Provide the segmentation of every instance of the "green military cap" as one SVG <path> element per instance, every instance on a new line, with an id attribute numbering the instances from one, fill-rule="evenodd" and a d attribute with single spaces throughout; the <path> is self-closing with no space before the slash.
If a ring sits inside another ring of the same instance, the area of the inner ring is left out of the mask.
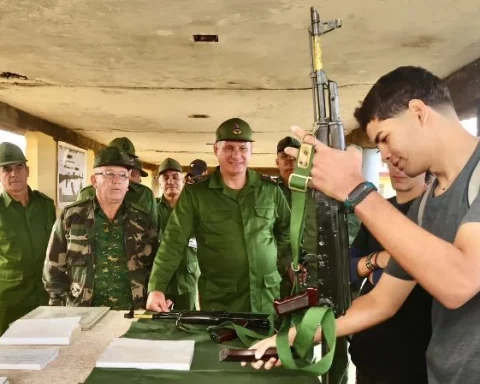
<path id="1" fill-rule="evenodd" d="M 182 172 L 182 168 L 179 162 L 174 159 L 170 158 L 166 158 L 161 164 L 159 168 L 159 175 L 168 170 L 172 170 L 180 172 Z"/>
<path id="2" fill-rule="evenodd" d="M 16 145 L 12 143 L 8 142 L 2 142 L 0 145 L 0 166 L 3 166 L 11 164 L 20 163 L 26 163 L 27 161 L 21 149 Z"/>
<path id="3" fill-rule="evenodd" d="M 102 166 L 119 166 L 124 167 L 131 170 L 134 166 L 134 159 L 130 157 L 125 153 L 121 151 L 118 147 L 114 146 L 110 146 L 105 148 L 98 152 L 94 159 L 94 168 Z"/>
<path id="4" fill-rule="evenodd" d="M 300 148 L 300 142 L 297 140 L 289 136 L 287 136 L 278 142 L 277 147 L 277 153 L 282 152 L 284 151 L 286 147 Z"/>
<path id="5" fill-rule="evenodd" d="M 138 158 L 134 158 L 134 164 L 133 168 L 139 171 L 142 178 L 143 177 L 147 177 L 148 175 L 148 173 L 147 172 L 143 170 L 143 164 Z"/>
<path id="6" fill-rule="evenodd" d="M 139 157 L 135 155 L 135 148 L 132 142 L 126 137 L 118 137 L 120 138 L 116 138 L 108 144 L 109 148 L 111 146 L 119 148 L 120 150 L 124 152 L 128 155 L 134 158 L 135 158 Z"/>
<path id="7" fill-rule="evenodd" d="M 216 142 L 221 141 L 244 141 L 253 142 L 252 135 L 252 130 L 247 122 L 239 118 L 233 118 L 223 122 L 217 129 L 216 134 Z"/>

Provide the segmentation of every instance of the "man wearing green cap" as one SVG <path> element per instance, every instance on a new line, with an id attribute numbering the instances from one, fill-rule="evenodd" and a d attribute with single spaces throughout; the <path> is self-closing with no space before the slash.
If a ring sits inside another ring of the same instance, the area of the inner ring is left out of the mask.
<path id="1" fill-rule="evenodd" d="M 148 309 L 156 311 L 168 311 L 171 303 L 164 295 L 169 282 L 183 259 L 190 238 L 195 235 L 198 247 L 197 254 L 200 267 L 199 290 L 200 308 L 204 310 L 217 310 L 273 313 L 272 301 L 279 297 L 280 274 L 277 269 L 277 253 L 281 254 L 289 245 L 289 231 L 290 211 L 282 192 L 274 182 L 247 168 L 252 155 L 252 130 L 244 120 L 233 118 L 222 123 L 217 130 L 214 151 L 220 166 L 211 174 L 186 187 L 171 215 L 155 259 L 149 286 Z"/>
<path id="2" fill-rule="evenodd" d="M 291 137 L 287 136 L 278 142 L 277 147 L 277 154 L 276 163 L 279 173 L 278 184 L 285 196 L 290 207 L 291 207 L 291 192 L 288 181 L 290 176 L 293 172 L 295 167 L 295 158 L 290 156 L 283 151 L 288 147 L 299 148 L 301 144 L 295 139 Z"/>
<path id="3" fill-rule="evenodd" d="M 137 181 L 131 179 L 127 193 L 125 197 L 127 201 L 133 202 L 142 207 L 149 213 L 156 227 L 159 228 L 157 206 L 155 197 L 151 189 L 139 183 L 138 176 L 135 176 L 136 172 L 134 171 L 134 177 Z M 132 142 L 127 137 L 121 137 L 113 139 L 108 145 L 108 147 L 116 147 L 129 156 L 134 161 L 139 158 L 135 154 L 135 148 Z M 82 188 L 77 197 L 77 202 L 86 199 L 95 195 L 95 190 L 92 185 Z M 134 168 L 140 169 L 139 173 L 141 174 L 141 163 L 137 161 L 136 166 L 134 162 Z"/>
<path id="4" fill-rule="evenodd" d="M 85 306 L 107 306 L 113 309 L 122 310 L 145 308 L 147 280 L 158 245 L 158 232 L 149 215 L 142 207 L 125 199 L 129 184 L 130 171 L 133 166 L 133 159 L 116 147 L 107 147 L 98 153 L 94 161 L 94 173 L 90 179 L 95 190 L 95 196 L 67 206 L 54 226 L 48 247 L 43 276 L 45 287 L 50 296 L 50 305 Z"/>
<path id="5" fill-rule="evenodd" d="M 55 221 L 55 208 L 53 200 L 40 192 L 31 190 L 27 183 L 29 173 L 29 169 L 26 164 L 27 160 L 19 147 L 9 142 L 1 142 L 0 147 L 0 181 L 3 187 L 3 191 L 0 195 L 0 335 L 6 330 L 9 324 L 37 307 L 48 303 L 48 296 L 42 284 L 42 272 L 48 241 L 52 227 Z"/>
<path id="6" fill-rule="evenodd" d="M 167 300 L 168 299 L 175 303 L 175 310 L 193 310 L 195 306 L 198 278 L 200 274 L 196 253 L 197 247 L 196 240 L 193 236 L 189 240 L 184 257 L 166 289 Z M 164 233 L 169 218 L 178 201 L 184 186 L 184 182 L 181 165 L 175 160 L 171 158 L 167 158 L 161 164 L 159 168 L 159 180 L 160 188 L 163 192 L 162 197 L 158 199 L 159 220 L 162 234 Z"/>
<path id="7" fill-rule="evenodd" d="M 130 180 L 131 181 L 138 184 L 141 184 L 142 180 L 140 179 L 143 177 L 148 177 L 148 173 L 147 172 L 143 170 L 143 164 L 138 158 L 134 158 L 134 165 L 131 171 L 131 175 Z"/>

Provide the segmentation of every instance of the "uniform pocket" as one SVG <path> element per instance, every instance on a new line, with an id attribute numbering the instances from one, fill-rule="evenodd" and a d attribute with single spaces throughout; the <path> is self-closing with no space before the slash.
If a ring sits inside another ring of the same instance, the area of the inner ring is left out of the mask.
<path id="1" fill-rule="evenodd" d="M 21 251 L 15 242 L 16 234 L 10 230 L 4 227 L 0 227 L 0 281 L 13 283 L 14 282 L 19 282 L 23 280 L 23 269 L 21 255 Z"/>
<path id="2" fill-rule="evenodd" d="M 276 218 L 276 212 L 275 207 L 271 206 L 273 207 L 255 207 L 255 211 L 257 216 L 260 217 L 267 219 L 272 219 Z"/>
<path id="3" fill-rule="evenodd" d="M 273 313 L 273 301 L 279 298 L 280 294 L 280 283 L 282 279 L 278 271 L 276 270 L 272 272 L 264 275 L 262 291 L 262 307 L 261 311 L 264 313 Z"/>

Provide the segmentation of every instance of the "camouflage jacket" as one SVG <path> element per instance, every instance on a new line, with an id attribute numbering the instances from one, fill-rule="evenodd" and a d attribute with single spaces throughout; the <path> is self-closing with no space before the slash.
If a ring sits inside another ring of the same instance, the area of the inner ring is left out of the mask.
<path id="1" fill-rule="evenodd" d="M 93 298 L 96 257 L 95 252 L 94 213 L 94 199 L 90 198 L 67 206 L 55 224 L 48 245 L 43 275 L 44 286 L 50 297 L 49 305 L 90 306 Z M 133 306 L 136 309 L 145 307 L 146 299 L 146 290 L 152 265 L 158 246 L 158 233 L 148 214 L 136 204 L 126 202 L 125 239 L 126 253 L 129 259 L 127 264 L 131 283 Z"/>

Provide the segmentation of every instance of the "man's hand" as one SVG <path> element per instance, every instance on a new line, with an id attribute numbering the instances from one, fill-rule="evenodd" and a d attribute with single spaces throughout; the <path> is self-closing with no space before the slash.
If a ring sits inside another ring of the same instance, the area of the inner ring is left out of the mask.
<path id="1" fill-rule="evenodd" d="M 255 357 L 258 360 L 250 364 L 254 369 L 259 369 L 263 367 L 268 370 L 274 367 L 277 367 L 282 365 L 281 361 L 274 358 L 270 359 L 266 362 L 259 360 L 264 354 L 267 349 L 272 348 L 276 348 L 277 346 L 276 339 L 277 341 L 277 334 L 266 339 L 262 340 L 255 344 L 250 347 L 251 350 L 256 350 Z M 289 330 L 288 338 L 290 346 L 291 344 L 292 346 L 296 335 L 296 328 L 292 326 Z M 241 366 L 246 366 L 248 362 L 241 362 Z"/>
<path id="2" fill-rule="evenodd" d="M 169 312 L 171 307 L 174 303 L 170 300 L 166 300 L 165 296 L 162 292 L 158 291 L 153 291 L 149 293 L 147 300 L 146 309 L 149 310 L 157 312 Z"/>
<path id="3" fill-rule="evenodd" d="M 349 146 L 346 151 L 335 150 L 329 147 L 320 142 L 316 141 L 314 147 L 315 151 L 311 173 L 312 178 L 311 183 L 312 187 L 341 202 L 345 201 L 356 186 L 365 180 L 361 173 L 362 163 L 362 152 L 353 146 Z M 300 139 L 308 133 L 299 127 L 294 126 L 291 131 Z M 298 149 L 290 148 L 285 148 L 285 153 L 291 156 L 297 157 Z M 310 136 L 305 136 L 305 142 L 313 144 L 313 138 Z"/>

